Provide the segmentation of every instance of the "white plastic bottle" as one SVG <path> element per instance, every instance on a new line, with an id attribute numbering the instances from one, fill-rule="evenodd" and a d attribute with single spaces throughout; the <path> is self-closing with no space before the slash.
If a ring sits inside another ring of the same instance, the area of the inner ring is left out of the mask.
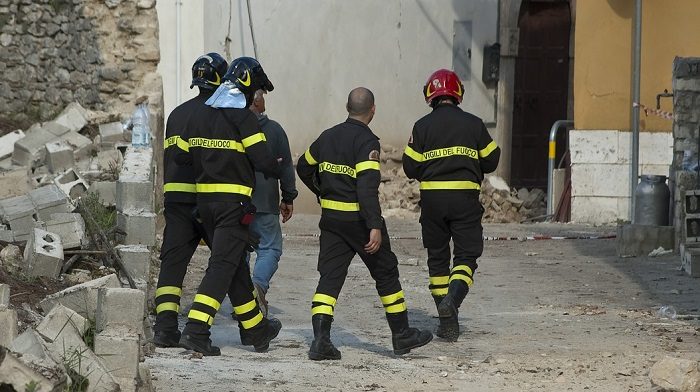
<path id="1" fill-rule="evenodd" d="M 150 133 L 149 118 L 147 106 L 146 102 L 139 104 L 132 115 L 131 124 L 132 122 L 132 146 L 137 147 L 145 147 L 150 146 Z"/>

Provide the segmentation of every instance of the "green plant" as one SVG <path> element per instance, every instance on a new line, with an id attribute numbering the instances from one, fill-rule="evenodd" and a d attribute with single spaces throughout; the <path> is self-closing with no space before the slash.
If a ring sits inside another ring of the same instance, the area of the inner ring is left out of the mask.
<path id="1" fill-rule="evenodd" d="M 101 230 L 106 233 L 112 232 L 116 224 L 116 210 L 105 206 L 100 199 L 98 194 L 93 192 L 88 192 L 80 198 L 79 205 L 79 211 L 83 217 L 87 228 L 90 233 L 96 233 Z M 86 214 L 93 218 L 89 219 Z M 93 224 L 93 220 L 96 225 L 96 228 Z"/>
<path id="2" fill-rule="evenodd" d="M 89 325 L 87 329 L 83 335 L 83 340 L 86 344 L 91 350 L 94 350 L 95 339 L 96 329 L 96 323 L 94 319 L 88 317 L 88 321 Z"/>
<path id="3" fill-rule="evenodd" d="M 25 385 L 25 392 L 34 392 L 38 391 L 39 387 L 39 383 L 34 380 L 33 380 L 26 384 Z"/>
<path id="4" fill-rule="evenodd" d="M 71 385 L 64 390 L 67 392 L 82 392 L 86 391 L 89 385 L 89 379 L 85 376 L 81 375 L 82 371 L 82 365 L 84 354 L 87 350 L 79 350 L 75 347 L 68 351 L 67 352 L 64 344 L 63 365 L 67 373 L 71 380 Z"/>

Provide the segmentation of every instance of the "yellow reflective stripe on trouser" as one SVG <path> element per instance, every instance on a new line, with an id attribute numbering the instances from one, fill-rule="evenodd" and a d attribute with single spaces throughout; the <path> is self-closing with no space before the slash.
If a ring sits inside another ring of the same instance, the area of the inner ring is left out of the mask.
<path id="1" fill-rule="evenodd" d="M 221 139 L 194 138 L 193 138 L 190 138 L 188 144 L 190 148 L 196 147 L 210 149 L 218 149 L 231 150 L 241 152 L 245 152 L 244 146 L 239 142 L 235 140 Z"/>
<path id="2" fill-rule="evenodd" d="M 486 157 L 498 147 L 495 141 L 491 141 L 484 149 L 479 150 L 479 156 L 482 158 Z"/>
<path id="3" fill-rule="evenodd" d="M 266 141 L 266 137 L 265 137 L 264 133 L 261 132 L 242 139 L 242 144 L 244 148 L 247 148 L 259 142 Z"/>
<path id="4" fill-rule="evenodd" d="M 416 151 L 409 146 L 406 146 L 404 153 L 406 155 L 412 159 L 418 162 L 423 162 L 423 154 Z"/>
<path id="5" fill-rule="evenodd" d="M 164 311 L 170 311 L 179 312 L 179 304 L 172 302 L 166 302 L 160 304 L 156 306 L 156 313 L 158 314 Z"/>
<path id="6" fill-rule="evenodd" d="M 380 297 L 382 304 L 387 305 L 393 304 L 394 303 L 400 299 L 404 299 L 404 294 L 402 290 L 400 291 L 390 295 L 382 296 Z"/>
<path id="7" fill-rule="evenodd" d="M 180 297 L 182 293 L 182 289 L 180 287 L 172 286 L 164 286 L 156 288 L 155 297 L 158 297 L 162 295 L 175 295 L 179 297 Z"/>
<path id="8" fill-rule="evenodd" d="M 194 298 L 194 302 L 206 305 L 218 311 L 221 305 L 219 301 L 213 298 L 203 294 L 196 294 Z"/>
<path id="9" fill-rule="evenodd" d="M 449 276 L 434 276 L 429 278 L 429 288 L 432 296 L 445 296 L 448 292 Z"/>
<path id="10" fill-rule="evenodd" d="M 385 307 L 385 312 L 388 313 L 400 313 L 407 310 L 407 307 L 405 301 L 401 303 Z"/>
<path id="11" fill-rule="evenodd" d="M 312 302 L 317 302 L 325 304 L 332 306 L 336 306 L 337 299 L 331 296 L 325 294 L 319 293 L 315 293 L 312 299 Z"/>
<path id="12" fill-rule="evenodd" d="M 445 285 L 449 283 L 449 276 L 436 276 L 428 278 L 431 285 Z"/>
<path id="13" fill-rule="evenodd" d="M 241 315 L 251 311 L 251 310 L 255 309 L 256 305 L 256 301 L 255 299 L 251 301 L 242 305 L 237 306 L 233 307 L 234 313 L 237 315 Z"/>
<path id="14" fill-rule="evenodd" d="M 304 152 L 304 156 L 306 160 L 309 165 L 317 165 L 318 163 L 315 158 L 311 155 L 310 150 L 311 149 L 307 149 L 305 153 Z"/>
<path id="15" fill-rule="evenodd" d="M 368 161 L 363 161 L 356 164 L 355 168 L 356 172 L 361 172 L 361 171 L 373 169 L 374 170 L 380 170 L 380 164 L 378 161 L 370 160 Z"/>
<path id="16" fill-rule="evenodd" d="M 459 271 L 463 271 L 467 273 L 467 275 L 472 276 L 473 276 L 473 272 L 471 268 L 469 266 L 465 265 L 455 265 L 451 272 L 454 274 L 454 272 Z"/>
<path id="17" fill-rule="evenodd" d="M 193 183 L 166 183 L 163 187 L 165 192 L 177 192 L 196 193 L 196 185 Z"/>
<path id="18" fill-rule="evenodd" d="M 321 207 L 327 209 L 342 211 L 359 211 L 360 209 L 359 203 L 343 202 L 324 199 L 321 199 Z"/>
<path id="19" fill-rule="evenodd" d="M 424 181 L 420 183 L 420 189 L 423 190 L 480 190 L 480 184 L 470 181 Z"/>
<path id="20" fill-rule="evenodd" d="M 213 317 L 212 317 L 208 314 L 204 312 L 193 309 L 191 309 L 188 314 L 188 318 L 194 320 L 200 321 L 206 323 L 211 326 L 213 323 Z"/>
<path id="21" fill-rule="evenodd" d="M 449 281 L 451 282 L 454 280 L 461 280 L 467 283 L 468 286 L 471 286 L 473 283 L 473 272 L 471 268 L 465 265 L 456 265 L 452 270 L 451 277 L 450 275 Z M 458 273 L 454 273 L 460 271 L 466 274 Z"/>
<path id="22" fill-rule="evenodd" d="M 385 308 L 385 313 L 399 313 L 404 311 L 407 309 L 404 297 L 404 292 L 401 290 L 396 293 L 380 297 L 381 301 Z M 396 303 L 401 300 L 403 302 Z"/>
<path id="23" fill-rule="evenodd" d="M 244 329 L 250 329 L 256 326 L 263 320 L 263 316 L 261 312 L 257 312 L 259 313 L 254 317 L 248 320 L 242 321 L 239 320 L 241 325 Z"/>
<path id="24" fill-rule="evenodd" d="M 447 295 L 448 291 L 448 287 L 441 287 L 443 288 L 438 288 L 430 289 L 431 295 L 436 296 L 443 296 Z"/>
<path id="25" fill-rule="evenodd" d="M 196 185 L 196 193 L 233 193 L 251 196 L 254 188 L 236 184 L 204 184 L 200 183 Z"/>
<path id="26" fill-rule="evenodd" d="M 312 315 L 319 314 L 324 314 L 328 315 L 333 316 L 334 312 L 334 308 L 332 306 L 326 305 L 321 305 L 317 306 L 313 306 L 311 311 Z"/>

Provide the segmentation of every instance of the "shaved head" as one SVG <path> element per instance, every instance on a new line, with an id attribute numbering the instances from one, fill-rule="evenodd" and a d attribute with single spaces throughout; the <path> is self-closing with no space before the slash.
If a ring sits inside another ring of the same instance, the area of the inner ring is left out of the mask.
<path id="1" fill-rule="evenodd" d="M 363 116 L 368 115 L 374 106 L 374 94 L 368 89 L 363 87 L 359 87 L 354 89 L 349 93 L 346 107 L 348 112 L 352 116 Z"/>

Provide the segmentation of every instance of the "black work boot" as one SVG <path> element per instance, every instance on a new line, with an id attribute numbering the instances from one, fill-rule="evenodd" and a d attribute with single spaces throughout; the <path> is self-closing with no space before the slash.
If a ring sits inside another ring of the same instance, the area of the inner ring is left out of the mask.
<path id="1" fill-rule="evenodd" d="M 440 322 L 436 330 L 436 335 L 441 338 L 444 338 L 445 336 L 447 325 L 445 325 L 442 318 L 438 318 Z M 446 296 L 433 296 L 434 301 L 435 301 L 436 308 L 439 312 L 439 306 L 442 301 L 445 297 Z"/>
<path id="2" fill-rule="evenodd" d="M 181 337 L 181 334 L 179 330 L 175 330 L 171 331 L 155 331 L 153 337 L 151 341 L 156 347 L 165 348 L 175 347 L 179 347 L 179 341 Z"/>
<path id="3" fill-rule="evenodd" d="M 179 347 L 178 343 L 180 339 L 181 335 L 178 329 L 178 324 L 177 313 L 173 311 L 163 311 L 157 314 L 153 330 L 154 328 L 154 336 L 151 340 L 152 343 L 158 347 L 166 348 L 171 347 Z"/>
<path id="4" fill-rule="evenodd" d="M 314 360 L 341 360 L 341 352 L 335 348 L 330 339 L 330 331 L 333 318 L 332 316 L 323 314 L 317 314 L 312 316 L 312 323 L 314 335 L 314 339 L 309 350 L 308 355 L 309 359 Z"/>
<path id="5" fill-rule="evenodd" d="M 424 346 L 432 340 L 433 336 L 431 332 L 409 327 L 407 312 L 404 311 L 400 313 L 386 315 L 392 334 L 392 339 L 393 351 L 395 355 L 403 355 L 409 353 L 412 349 Z"/>
<path id="6" fill-rule="evenodd" d="M 189 350 L 195 351 L 207 356 L 219 356 L 221 353 L 220 348 L 212 345 L 212 341 L 209 337 L 209 330 L 208 326 L 200 325 L 202 323 L 194 323 L 188 322 L 181 335 L 179 342 L 179 346 Z"/>
<path id="7" fill-rule="evenodd" d="M 253 345 L 256 352 L 264 352 L 268 350 L 270 342 L 276 337 L 277 337 L 282 327 L 282 323 L 278 319 L 274 318 L 269 318 L 263 328 L 259 333 L 259 335 L 253 341 Z"/>
<path id="8" fill-rule="evenodd" d="M 461 304 L 468 292 L 468 287 L 466 283 L 460 280 L 453 280 L 449 285 L 448 294 L 442 300 L 438 306 L 438 314 L 440 318 L 440 325 L 438 329 L 438 336 L 448 341 L 453 342 L 457 341 L 459 336 L 460 330 L 458 318 L 458 310 Z"/>

